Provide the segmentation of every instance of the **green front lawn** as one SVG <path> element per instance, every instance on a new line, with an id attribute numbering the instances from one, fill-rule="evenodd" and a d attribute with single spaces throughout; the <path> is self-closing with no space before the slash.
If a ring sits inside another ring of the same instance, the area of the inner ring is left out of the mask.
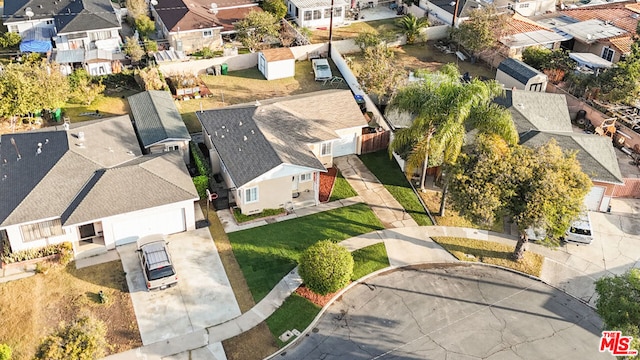
<path id="1" fill-rule="evenodd" d="M 352 254 L 354 261 L 354 270 L 352 276 L 352 280 L 356 280 L 361 278 L 366 275 L 389 266 L 389 262 L 388 257 L 384 243 L 379 243 L 353 251 Z"/>
<path id="2" fill-rule="evenodd" d="M 363 203 L 346 207 L 245 230 L 228 234 L 236 258 L 243 272 L 244 276 L 256 302 L 260 301 L 285 275 L 297 265 L 297 261 L 302 251 L 318 241 L 328 239 L 337 242 L 359 235 L 382 229 L 383 226 L 372 211 Z"/>
<path id="3" fill-rule="evenodd" d="M 360 158 L 367 167 L 378 179 L 391 194 L 404 208 L 416 222 L 419 226 L 428 226 L 433 225 L 431 221 L 419 200 L 417 195 L 413 190 L 406 177 L 394 159 L 390 158 L 386 150 L 373 153 L 361 155 Z"/>
<path id="4" fill-rule="evenodd" d="M 353 197 L 358 195 L 357 193 L 351 186 L 348 182 L 342 175 L 338 169 L 333 189 L 330 197 L 329 202 L 348 198 Z"/>
<path id="5" fill-rule="evenodd" d="M 301 332 L 310 324 L 319 312 L 321 308 L 310 301 L 299 295 L 294 293 L 286 299 L 282 306 L 277 309 L 266 321 L 267 324 L 280 348 L 284 346 L 287 342 L 282 342 L 278 337 L 288 330 L 296 329 Z M 295 339 L 295 336 L 290 339 Z"/>

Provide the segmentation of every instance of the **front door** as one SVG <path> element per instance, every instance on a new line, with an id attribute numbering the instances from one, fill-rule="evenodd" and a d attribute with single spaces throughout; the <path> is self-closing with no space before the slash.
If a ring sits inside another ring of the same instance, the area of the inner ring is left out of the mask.
<path id="1" fill-rule="evenodd" d="M 293 191 L 297 191 L 298 189 L 298 185 L 299 179 L 298 181 L 298 176 L 292 176 L 292 189 Z"/>

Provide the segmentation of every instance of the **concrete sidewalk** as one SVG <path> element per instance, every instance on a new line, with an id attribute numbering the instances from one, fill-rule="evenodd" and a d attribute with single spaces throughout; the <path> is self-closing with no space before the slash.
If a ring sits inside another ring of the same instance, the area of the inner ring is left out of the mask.
<path id="1" fill-rule="evenodd" d="M 394 197 L 388 192 L 384 186 L 368 169 L 357 156 L 353 155 L 334 158 L 334 165 L 339 169 L 343 176 L 358 194 L 366 204 L 370 207 L 386 228 L 415 227 L 417 224 Z"/>

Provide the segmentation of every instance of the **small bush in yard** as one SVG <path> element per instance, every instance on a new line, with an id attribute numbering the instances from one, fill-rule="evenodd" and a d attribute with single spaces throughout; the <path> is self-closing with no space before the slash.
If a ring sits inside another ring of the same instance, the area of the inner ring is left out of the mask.
<path id="1" fill-rule="evenodd" d="M 12 350 L 8 345 L 4 344 L 0 344 L 0 360 L 11 360 L 12 356 Z"/>
<path id="2" fill-rule="evenodd" d="M 350 252 L 345 248 L 328 240 L 323 240 L 311 246 L 303 252 L 299 260 L 299 273 L 307 288 L 321 295 L 325 295 L 337 291 L 347 285 L 353 273 L 354 261 Z"/>
<path id="3" fill-rule="evenodd" d="M 60 254 L 60 264 L 65 265 L 73 259 L 73 248 L 71 242 L 62 242 L 64 243 L 50 245 L 43 247 L 7 253 L 1 256 L 2 261 L 7 264 L 40 258 L 52 255 Z"/>
<path id="4" fill-rule="evenodd" d="M 87 360 L 101 358 L 104 356 L 107 343 L 105 339 L 106 329 L 105 324 L 101 321 L 92 317 L 87 316 L 81 318 L 66 326 L 62 323 L 54 333 L 44 338 L 37 350 L 36 359 L 58 360 L 67 359 Z"/>

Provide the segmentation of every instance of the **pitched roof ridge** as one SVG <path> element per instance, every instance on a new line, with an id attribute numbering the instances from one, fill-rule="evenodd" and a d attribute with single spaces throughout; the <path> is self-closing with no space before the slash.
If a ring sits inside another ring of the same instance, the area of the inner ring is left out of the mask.
<path id="1" fill-rule="evenodd" d="M 586 139 L 597 135 L 591 134 L 569 133 L 571 134 L 567 134 L 576 144 L 600 165 L 604 169 L 614 178 L 621 180 L 623 180 L 620 178 L 610 170 L 608 165 L 602 162 L 599 157 L 595 156 L 583 146 L 582 142 L 575 139 L 579 138 Z"/>
<path id="2" fill-rule="evenodd" d="M 167 180 L 163 177 L 153 172 L 142 166 L 142 164 L 162 157 L 163 154 L 158 154 L 158 156 L 150 157 L 143 161 L 128 165 L 126 164 L 110 168 L 104 169 L 105 174 L 107 173 L 111 173 L 130 170 L 132 168 L 136 168 L 147 173 L 160 180 L 164 183 L 168 184 L 175 188 L 180 190 L 187 194 L 192 195 L 187 191 L 181 187 L 172 182 Z"/>

